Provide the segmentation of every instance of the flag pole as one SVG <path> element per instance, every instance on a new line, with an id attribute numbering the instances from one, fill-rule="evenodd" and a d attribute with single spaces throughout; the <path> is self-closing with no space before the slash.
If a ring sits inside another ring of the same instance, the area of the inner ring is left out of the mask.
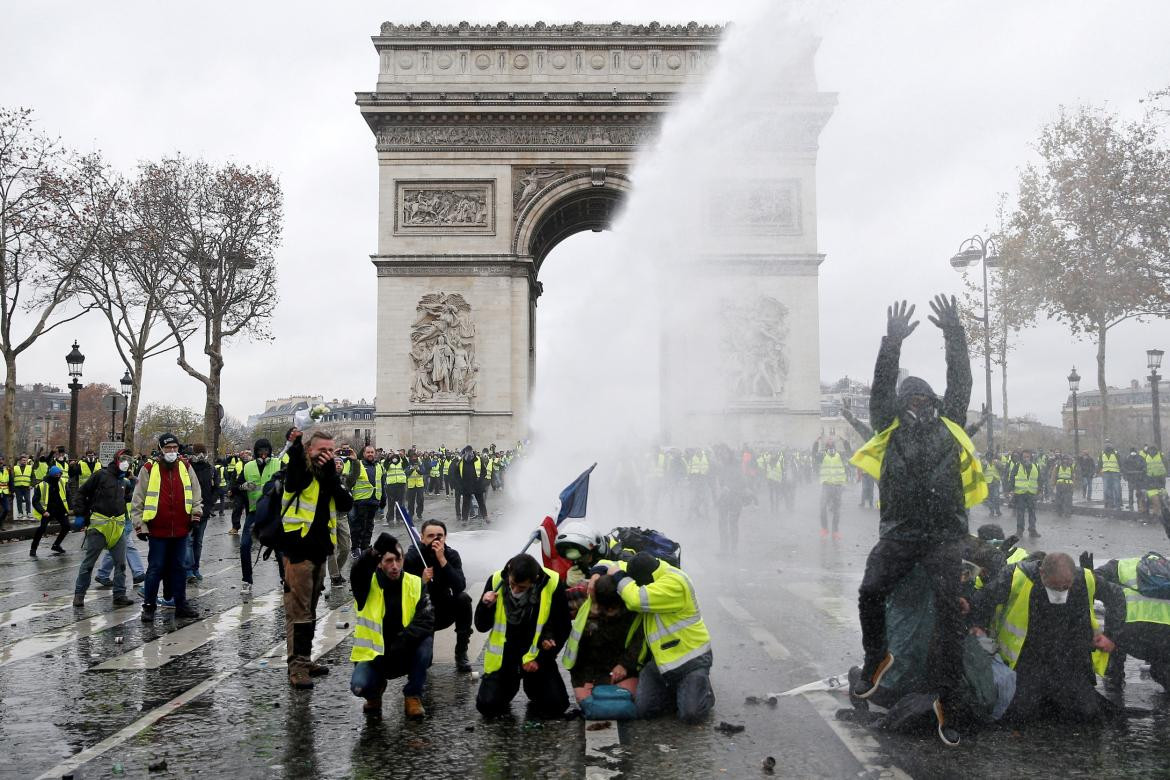
<path id="1" fill-rule="evenodd" d="M 413 526 L 406 528 L 408 536 L 419 555 L 424 566 L 426 562 L 421 549 L 418 544 L 413 533 L 411 531 Z M 404 524 L 404 526 L 408 526 L 409 522 L 404 515 L 398 502 L 394 501 L 395 508 L 398 515 Z"/>

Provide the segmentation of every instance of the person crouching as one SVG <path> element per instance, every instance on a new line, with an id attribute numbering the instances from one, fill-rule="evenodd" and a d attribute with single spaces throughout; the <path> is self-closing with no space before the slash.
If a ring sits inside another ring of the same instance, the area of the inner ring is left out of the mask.
<path id="1" fill-rule="evenodd" d="M 381 533 L 372 548 L 366 550 L 352 566 L 351 585 L 355 600 L 356 621 L 350 660 L 356 663 L 350 680 L 353 695 L 367 699 L 363 709 L 369 715 L 381 714 L 382 696 L 388 680 L 406 676 L 407 682 L 403 690 L 405 716 L 416 719 L 426 716 L 421 698 L 432 659 L 434 618 L 433 611 L 420 577 L 403 571 L 404 555 L 398 540 L 388 533 Z"/>
<path id="2" fill-rule="evenodd" d="M 595 686 L 615 685 L 628 691 L 632 698 L 636 693 L 639 662 L 644 645 L 642 622 L 639 614 L 629 611 L 618 592 L 615 578 L 605 574 L 594 583 L 593 594 L 582 604 L 574 621 L 562 660 L 565 667 L 569 670 L 575 698 L 580 706 L 590 697 Z"/>

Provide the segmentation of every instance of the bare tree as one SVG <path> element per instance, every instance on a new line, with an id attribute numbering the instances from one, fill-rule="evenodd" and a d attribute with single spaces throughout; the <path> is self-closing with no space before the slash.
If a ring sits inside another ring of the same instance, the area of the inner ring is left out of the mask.
<path id="1" fill-rule="evenodd" d="M 1043 129 L 1037 147 L 1042 160 L 1022 171 L 1018 206 L 1012 218 L 1004 252 L 1015 260 L 1021 282 L 1036 294 L 1042 308 L 1051 316 L 1066 323 L 1074 334 L 1094 339 L 1097 347 L 1097 381 L 1102 401 L 1102 437 L 1108 436 L 1108 400 L 1105 367 L 1108 331 L 1128 319 L 1170 314 L 1170 228 L 1164 216 L 1170 212 L 1170 152 L 1161 142 L 1157 126 L 1148 118 L 1128 123 L 1103 110 L 1083 106 L 1075 111 L 1062 111 L 1056 120 Z"/>
<path id="2" fill-rule="evenodd" d="M 172 266 L 179 270 L 174 304 L 160 308 L 178 342 L 178 365 L 205 386 L 204 438 L 212 446 L 218 441 L 221 377 L 225 363 L 224 346 L 239 337 L 269 340 L 267 324 L 277 301 L 275 251 L 282 234 L 283 196 L 278 180 L 268 172 L 230 163 L 217 168 L 202 160 L 190 160 L 181 157 L 143 166 L 140 182 L 174 229 L 167 242 Z M 208 361 L 204 371 L 193 365 L 187 337 L 202 334 L 202 351 Z"/>
<path id="3" fill-rule="evenodd" d="M 0 351 L 6 367 L 4 409 L 4 451 L 12 453 L 15 446 L 15 408 L 17 377 L 17 358 L 44 334 L 85 314 L 85 308 L 67 306 L 76 300 L 77 280 L 85 260 L 93 254 L 113 199 L 106 167 L 98 155 L 79 157 L 34 127 L 31 111 L 24 109 L 0 109 Z M 16 332 L 18 323 L 28 325 L 23 335 Z"/>
<path id="4" fill-rule="evenodd" d="M 133 441 L 144 380 L 144 364 L 146 360 L 178 348 L 175 332 L 168 325 L 162 308 L 174 305 L 180 278 L 171 250 L 175 237 L 175 225 L 169 218 L 173 214 L 153 200 L 155 189 L 143 183 L 144 174 L 132 183 L 119 178 L 114 185 L 118 194 L 97 253 L 89 258 L 79 280 L 80 296 L 105 317 L 121 360 L 132 380 L 132 391 L 123 426 L 123 441 Z M 185 335 L 190 333 L 187 316 L 176 310 L 173 314 L 177 329 Z"/>

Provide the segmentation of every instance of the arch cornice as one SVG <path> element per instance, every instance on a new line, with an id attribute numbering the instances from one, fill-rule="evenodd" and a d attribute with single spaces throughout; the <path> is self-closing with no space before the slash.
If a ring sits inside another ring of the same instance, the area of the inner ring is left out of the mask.
<path id="1" fill-rule="evenodd" d="M 511 248 L 515 255 L 531 256 L 531 242 L 543 218 L 569 195 L 597 188 L 607 188 L 625 193 L 632 189 L 632 180 L 624 172 L 605 169 L 573 172 L 549 183 L 535 194 L 523 207 L 516 218 Z"/>

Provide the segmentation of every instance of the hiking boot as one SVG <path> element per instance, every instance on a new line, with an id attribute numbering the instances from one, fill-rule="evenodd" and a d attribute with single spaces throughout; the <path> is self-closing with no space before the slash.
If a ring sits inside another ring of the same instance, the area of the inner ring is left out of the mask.
<path id="1" fill-rule="evenodd" d="M 421 719 L 425 717 L 425 710 L 419 697 L 415 696 L 406 696 L 404 699 L 404 709 L 405 717 L 409 719 Z"/>
<path id="2" fill-rule="evenodd" d="M 108 578 L 95 577 L 95 581 L 100 588 L 108 588 L 112 587 L 112 580 Z"/>
<path id="3" fill-rule="evenodd" d="M 186 604 L 175 609 L 175 618 L 193 619 L 201 617 L 199 611 Z"/>
<path id="4" fill-rule="evenodd" d="M 943 706 L 940 699 L 935 699 L 933 706 L 933 710 L 937 720 L 938 726 L 938 734 L 942 742 L 949 747 L 954 747 L 960 745 L 960 735 L 957 729 L 946 723 Z"/>
<path id="5" fill-rule="evenodd" d="M 289 672 L 289 682 L 291 687 L 302 690 L 310 690 L 314 688 L 314 683 L 310 677 L 308 669 L 299 665 L 294 667 L 290 665 Z"/>
<path id="6" fill-rule="evenodd" d="M 330 672 L 330 668 L 326 665 L 315 663 L 309 663 L 309 668 L 308 672 L 311 677 L 316 677 L 328 675 Z"/>
<path id="7" fill-rule="evenodd" d="M 148 606 L 144 605 L 140 617 L 142 622 L 151 622 L 155 619 L 156 611 L 155 606 Z"/>
<path id="8" fill-rule="evenodd" d="M 363 713 L 370 717 L 381 717 L 382 701 L 381 694 L 375 698 L 370 698 L 366 700 L 363 706 Z"/>
<path id="9" fill-rule="evenodd" d="M 66 550 L 58 545 L 52 545 L 50 548 L 54 555 L 61 555 L 66 554 Z"/>
<path id="10" fill-rule="evenodd" d="M 468 650 L 470 636 L 470 632 L 457 632 L 454 655 L 457 672 L 466 674 L 472 671 L 467 654 Z"/>
<path id="11" fill-rule="evenodd" d="M 120 607 L 131 606 L 137 603 L 134 600 L 129 598 L 125 595 L 115 595 L 112 604 L 116 607 Z"/>
<path id="12" fill-rule="evenodd" d="M 861 676 L 851 692 L 855 696 L 860 699 L 867 699 L 877 691 L 882 678 L 894 662 L 894 655 L 888 652 L 877 664 L 871 665 L 868 661 L 863 668 Z"/>
<path id="13" fill-rule="evenodd" d="M 75 594 L 73 598 L 72 605 L 75 608 L 80 608 L 84 606 L 84 594 Z"/>

